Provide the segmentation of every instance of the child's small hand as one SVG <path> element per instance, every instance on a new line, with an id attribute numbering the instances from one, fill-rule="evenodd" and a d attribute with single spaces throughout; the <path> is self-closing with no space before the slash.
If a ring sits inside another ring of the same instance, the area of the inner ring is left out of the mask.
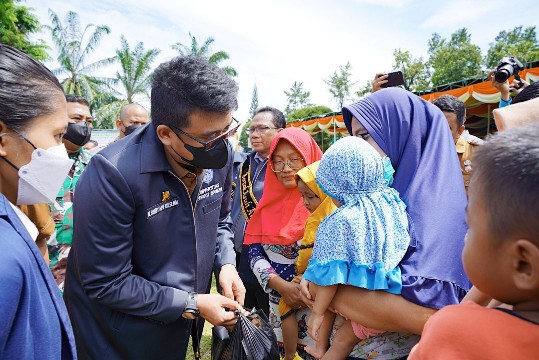
<path id="1" fill-rule="evenodd" d="M 300 295 L 302 299 L 306 306 L 312 309 L 314 304 L 314 300 L 312 294 L 310 293 L 309 286 L 309 281 L 302 278 L 300 284 Z"/>
<path id="2" fill-rule="evenodd" d="M 319 341 L 318 336 L 318 330 L 320 329 L 324 316 L 323 314 L 316 314 L 313 312 L 310 316 L 308 322 L 308 334 L 313 340 L 318 341 Z"/>
<path id="3" fill-rule="evenodd" d="M 309 290 L 309 284 L 310 282 L 308 280 L 301 278 L 300 285 L 300 290 L 303 296 L 310 300 L 313 300 Z"/>

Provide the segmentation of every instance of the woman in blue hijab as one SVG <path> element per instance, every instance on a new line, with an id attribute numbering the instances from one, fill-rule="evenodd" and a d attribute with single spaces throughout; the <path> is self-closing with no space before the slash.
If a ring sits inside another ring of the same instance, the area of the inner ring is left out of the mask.
<path id="1" fill-rule="evenodd" d="M 461 256 L 466 230 L 465 217 L 466 197 L 461 182 L 459 166 L 450 132 L 442 112 L 430 103 L 407 91 L 400 89 L 387 89 L 375 93 L 355 104 L 343 108 L 343 117 L 348 130 L 351 135 L 362 137 L 382 150 L 389 158 L 395 170 L 393 186 L 400 194 L 407 207 L 410 223 L 411 244 L 401 264 L 403 283 L 402 296 L 409 301 L 428 308 L 438 309 L 446 305 L 458 303 L 469 289 L 470 283 L 465 275 L 461 260 Z"/>
<path id="2" fill-rule="evenodd" d="M 341 286 L 332 303 L 336 310 L 344 316 L 365 326 L 390 331 L 420 334 L 428 317 L 443 306 L 459 303 L 471 285 L 464 272 L 461 257 L 466 230 L 465 217 L 466 197 L 450 131 L 442 112 L 430 103 L 407 91 L 400 89 L 383 89 L 352 105 L 343 108 L 343 117 L 350 135 L 361 137 L 371 144 L 382 156 L 388 156 L 395 171 L 392 187 L 398 191 L 407 207 L 411 240 L 408 250 L 400 264 L 402 275 L 402 297 L 384 292 L 374 292 L 348 286 Z M 344 300 L 352 295 L 357 299 L 354 307 Z"/>

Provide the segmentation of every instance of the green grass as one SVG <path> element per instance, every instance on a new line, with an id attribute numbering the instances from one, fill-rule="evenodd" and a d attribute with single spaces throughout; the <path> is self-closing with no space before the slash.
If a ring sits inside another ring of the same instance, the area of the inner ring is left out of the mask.
<path id="1" fill-rule="evenodd" d="M 200 341 L 200 349 L 201 359 L 207 360 L 211 359 L 211 351 L 212 329 L 213 325 L 206 321 L 203 331 L 202 337 Z M 190 339 L 185 359 L 195 359 L 191 343 L 191 339 Z M 218 293 L 216 287 L 215 278 L 213 278 L 210 293 Z"/>

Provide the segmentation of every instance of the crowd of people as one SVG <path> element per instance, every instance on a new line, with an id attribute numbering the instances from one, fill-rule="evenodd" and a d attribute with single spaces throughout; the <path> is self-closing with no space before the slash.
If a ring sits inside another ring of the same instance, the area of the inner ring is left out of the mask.
<path id="1" fill-rule="evenodd" d="M 225 72 L 200 57 L 177 57 L 160 65 L 153 73 L 150 114 L 139 104 L 124 105 L 117 117 L 118 139 L 106 146 L 90 146 L 92 117 L 87 99 L 66 93 L 52 72 L 23 52 L 0 43 L 0 245 L 6 250 L 0 266 L 0 358 L 42 359 L 185 359 L 190 338 L 198 360 L 203 321 L 233 329 L 238 312 L 257 307 L 267 314 L 283 359 L 494 359 L 498 358 L 531 359 L 539 353 L 539 178 L 539 127 L 537 115 L 537 83 L 525 85 L 510 102 L 509 92 L 516 84 L 492 82 L 501 94 L 503 130 L 483 140 L 469 135 L 465 130 L 466 107 L 458 98 L 446 95 L 430 103 L 401 88 L 381 88 L 386 77 L 376 75 L 372 94 L 341 109 L 349 136 L 335 142 L 324 154 L 308 132 L 287 126 L 283 112 L 271 106 L 257 108 L 247 131 L 253 150 L 250 154 L 234 153 L 229 141 L 241 124 L 231 115 L 237 108 L 238 85 Z M 220 293 L 209 293 L 214 273 Z"/>

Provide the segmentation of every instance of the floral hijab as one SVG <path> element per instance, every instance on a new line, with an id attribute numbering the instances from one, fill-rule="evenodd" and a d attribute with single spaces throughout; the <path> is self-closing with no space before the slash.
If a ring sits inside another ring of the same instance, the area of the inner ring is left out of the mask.
<path id="1" fill-rule="evenodd" d="M 400 200 L 397 191 L 387 186 L 384 180 L 384 171 L 382 157 L 364 140 L 354 137 L 347 137 L 338 141 L 324 154 L 317 172 L 316 180 L 320 187 L 330 196 L 338 200 L 342 205 L 322 222 L 318 229 L 311 261 L 304 277 L 321 285 L 330 285 L 330 283 L 343 283 L 371 289 L 389 289 L 395 293 L 400 293 L 400 271 L 395 269 L 403 257 L 408 247 L 410 239 L 407 228 L 408 224 L 404 203 Z M 364 285 L 374 283 L 374 287 Z M 323 274 L 332 274 L 329 278 Z M 348 264 L 344 269 L 343 263 Z"/>

